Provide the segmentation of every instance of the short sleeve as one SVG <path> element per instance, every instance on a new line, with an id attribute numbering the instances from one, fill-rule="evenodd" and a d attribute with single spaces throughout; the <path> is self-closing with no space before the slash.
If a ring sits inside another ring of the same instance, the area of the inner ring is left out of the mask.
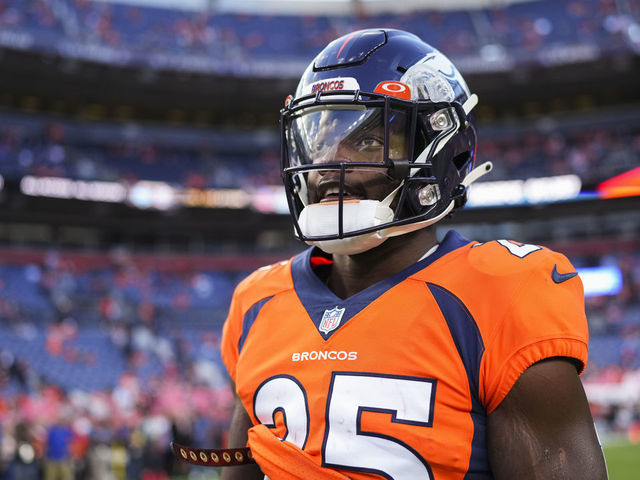
<path id="1" fill-rule="evenodd" d="M 485 344 L 485 352 L 481 369 L 481 396 L 488 414 L 492 412 L 505 397 L 521 374 L 531 365 L 541 360 L 553 357 L 568 357 L 576 360 L 580 366 L 579 374 L 587 364 L 588 342 L 588 331 L 584 305 L 583 287 L 579 276 L 559 275 L 551 273 L 568 274 L 576 271 L 564 255 L 550 252 L 536 268 L 529 272 L 514 296 L 512 303 L 505 311 L 504 318 L 495 320 L 500 323 Z"/>
<path id="2" fill-rule="evenodd" d="M 231 301 L 228 315 L 223 327 L 221 345 L 221 356 L 223 361 L 232 380 L 236 383 L 236 369 L 239 353 L 238 346 L 242 331 L 242 315 L 237 290 L 235 291 Z"/>

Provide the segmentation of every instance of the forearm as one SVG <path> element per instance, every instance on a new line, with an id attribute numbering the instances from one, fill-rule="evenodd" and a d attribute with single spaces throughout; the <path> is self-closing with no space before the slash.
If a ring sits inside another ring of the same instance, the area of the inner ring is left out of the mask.
<path id="1" fill-rule="evenodd" d="M 230 427 L 228 443 L 229 447 L 240 447 L 246 446 L 248 436 L 247 431 L 253 425 L 250 418 L 239 399 L 236 399 Z M 246 466 L 225 467 L 222 469 L 221 480 L 261 480 L 265 477 L 257 465 L 244 465 Z"/>

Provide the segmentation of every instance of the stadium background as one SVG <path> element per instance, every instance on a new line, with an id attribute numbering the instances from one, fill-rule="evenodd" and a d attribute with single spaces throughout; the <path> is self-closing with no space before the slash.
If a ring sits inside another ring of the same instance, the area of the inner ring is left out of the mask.
<path id="1" fill-rule="evenodd" d="M 402 6 L 379 1 L 247 1 L 240 5 L 224 0 L 0 0 L 0 478 L 40 479 L 47 464 L 68 449 L 77 479 L 215 478 L 214 470 L 192 469 L 173 461 L 168 451 L 169 440 L 211 447 L 224 446 L 232 399 L 217 345 L 232 288 L 252 269 L 290 256 L 303 248 L 294 238 L 279 180 L 278 111 L 306 64 L 328 41 L 354 29 L 387 25 L 412 31 L 450 55 L 479 97 L 480 160 L 493 160 L 496 171 L 471 192 L 468 208 L 443 224 L 477 240 L 508 238 L 547 245 L 566 254 L 578 267 L 587 291 L 586 305 L 591 331 L 589 367 L 582 377 L 614 480 L 637 478 L 640 465 L 640 8 L 639 0 L 404 1 Z"/>

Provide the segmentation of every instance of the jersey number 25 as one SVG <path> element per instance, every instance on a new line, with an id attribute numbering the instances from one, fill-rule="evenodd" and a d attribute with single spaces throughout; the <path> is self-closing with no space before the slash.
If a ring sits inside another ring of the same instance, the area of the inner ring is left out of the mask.
<path id="1" fill-rule="evenodd" d="M 433 479 L 432 471 L 425 459 L 409 445 L 396 438 L 377 432 L 362 430 L 361 419 L 363 411 L 391 414 L 391 422 L 431 428 L 433 420 L 433 406 L 435 395 L 435 380 L 415 377 L 348 372 L 333 372 L 327 399 L 325 416 L 326 424 L 322 449 L 322 466 L 378 474 L 392 480 Z M 284 438 L 304 450 L 309 432 L 309 412 L 306 392 L 301 384 L 294 376 L 278 375 L 268 379 L 259 386 L 254 397 L 254 415 L 260 422 L 270 427 L 275 427 L 275 414 L 281 411 L 287 431 Z"/>

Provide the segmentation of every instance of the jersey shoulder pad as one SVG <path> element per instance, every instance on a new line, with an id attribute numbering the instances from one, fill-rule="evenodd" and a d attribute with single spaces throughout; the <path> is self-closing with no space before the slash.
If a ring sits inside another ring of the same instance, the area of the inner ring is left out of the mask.
<path id="1" fill-rule="evenodd" d="M 293 288 L 293 284 L 291 274 L 291 259 L 262 267 L 253 272 L 239 283 L 235 290 L 234 295 L 237 298 L 242 298 L 243 302 L 250 305 L 264 298 L 269 297 L 286 290 Z"/>
<path id="2" fill-rule="evenodd" d="M 469 247 L 466 259 L 473 270 L 494 276 L 524 275 L 538 269 L 547 270 L 550 276 L 555 272 L 570 273 L 575 271 L 568 259 L 562 254 L 542 246 L 501 239 L 483 243 L 472 243 Z"/>

